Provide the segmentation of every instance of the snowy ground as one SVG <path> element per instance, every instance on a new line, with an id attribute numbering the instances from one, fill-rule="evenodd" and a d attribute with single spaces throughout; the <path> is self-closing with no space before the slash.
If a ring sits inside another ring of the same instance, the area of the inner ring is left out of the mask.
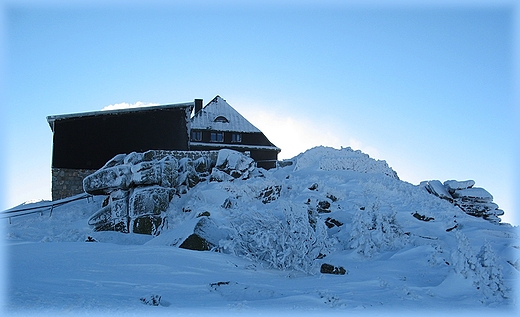
<path id="1" fill-rule="evenodd" d="M 464 214 L 461 210 L 418 187 L 399 181 L 378 164 L 360 155 L 357 167 L 345 169 L 353 163 L 351 153 L 346 157 L 326 151 L 304 157 L 295 165 L 268 172 L 265 177 L 231 182 L 199 184 L 185 195 L 170 204 L 170 228 L 157 237 L 111 232 L 93 232 L 86 220 L 101 207 L 103 197 L 77 200 L 45 212 L 9 219 L 0 219 L 5 244 L 6 272 L 4 315 L 75 315 L 86 316 L 109 315 L 125 316 L 144 315 L 300 315 L 427 315 L 516 315 L 518 311 L 517 283 L 520 273 L 520 244 L 518 240 L 518 228 L 505 224 L 496 224 Z M 225 226 L 226 221 L 240 219 L 240 213 L 279 211 L 291 201 L 293 207 L 320 200 L 333 194 L 335 198 L 328 213 L 319 215 L 320 220 L 330 217 L 342 222 L 342 226 L 327 229 L 327 236 L 335 243 L 328 255 L 316 263 L 327 263 L 343 267 L 346 275 L 321 274 L 318 269 L 306 273 L 292 269 L 278 270 L 261 261 L 255 261 L 224 252 L 194 251 L 169 246 L 169 238 L 190 216 L 179 211 L 183 205 L 195 210 L 209 210 L 216 223 Z M 377 229 L 370 230 L 370 235 L 355 235 L 365 225 L 360 206 L 385 215 L 394 215 L 391 222 L 399 225 L 392 236 L 374 235 Z M 253 200 L 266 185 L 280 185 L 280 196 L 268 204 Z M 221 204 L 231 196 L 235 205 L 230 209 L 224 209 Z M 160 296 L 159 306 L 147 305 L 154 295 Z M 415 212 L 434 220 L 422 221 L 411 215 Z M 85 242 L 88 236 L 94 237 L 98 242 Z M 317 189 L 309 190 L 311 184 L 318 184 Z M 316 160 L 317 154 L 328 159 Z"/>

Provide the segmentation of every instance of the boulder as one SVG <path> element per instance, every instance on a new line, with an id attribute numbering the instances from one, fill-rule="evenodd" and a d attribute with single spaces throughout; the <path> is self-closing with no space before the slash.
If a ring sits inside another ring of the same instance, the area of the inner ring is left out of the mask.
<path id="1" fill-rule="evenodd" d="M 159 162 L 160 166 L 160 181 L 159 185 L 169 188 L 173 188 L 177 186 L 178 170 L 178 160 L 171 156 L 167 156 Z"/>
<path id="2" fill-rule="evenodd" d="M 493 200 L 493 196 L 483 188 L 469 188 L 467 189 L 455 190 L 453 194 L 454 199 L 455 198 L 459 198 L 463 200 L 469 201 L 484 202 L 490 202 Z"/>
<path id="3" fill-rule="evenodd" d="M 144 153 L 131 152 L 130 154 L 126 155 L 123 161 L 123 164 L 128 165 L 133 165 L 143 161 L 144 155 Z"/>
<path id="4" fill-rule="evenodd" d="M 157 161 L 144 161 L 131 166 L 132 177 L 132 181 L 133 185 L 139 186 L 146 185 L 155 185 L 161 183 L 161 176 L 162 176 L 160 163 Z"/>
<path id="5" fill-rule="evenodd" d="M 125 233 L 129 233 L 129 226 L 128 226 L 130 219 L 128 216 L 124 216 L 116 217 L 113 216 L 111 206 L 107 205 L 99 210 L 90 217 L 88 221 L 89 225 L 93 226 L 95 231 L 116 231 Z"/>
<path id="6" fill-rule="evenodd" d="M 97 228 L 102 226 L 105 224 L 110 222 L 112 218 L 111 211 L 111 207 L 108 205 L 99 210 L 90 217 L 88 221 L 88 224 Z"/>
<path id="7" fill-rule="evenodd" d="M 154 150 L 150 150 L 143 153 L 118 154 L 111 159 L 99 170 L 85 178 L 83 182 L 84 190 L 88 193 L 94 195 L 109 195 L 103 203 L 103 207 L 90 217 L 89 222 L 97 231 L 106 230 L 152 234 L 158 234 L 161 227 L 165 225 L 164 212 L 168 209 L 171 199 L 177 194 L 183 194 L 200 182 L 205 181 L 209 175 L 209 171 L 213 169 L 214 179 L 229 180 L 247 173 L 251 166 L 251 159 L 238 152 L 232 151 L 222 151 L 221 160 L 222 166 L 227 172 L 214 169 L 214 162 L 217 156 L 215 152 L 189 152 Z"/>
<path id="8" fill-rule="evenodd" d="M 317 213 L 330 213 L 331 211 L 330 209 L 331 205 L 328 201 L 324 200 L 318 202 L 316 210 L 319 212 Z"/>
<path id="9" fill-rule="evenodd" d="M 175 189 L 166 188 L 158 186 L 153 186 L 149 187 L 135 188 L 130 196 L 128 212 L 129 216 L 134 217 L 145 215 L 159 215 L 167 209 L 170 201 L 175 193 Z"/>
<path id="10" fill-rule="evenodd" d="M 343 223 L 333 218 L 329 217 L 325 220 L 325 225 L 330 229 L 336 226 L 337 227 L 339 227 L 343 225 Z"/>
<path id="11" fill-rule="evenodd" d="M 255 163 L 253 159 L 239 152 L 231 150 L 225 149 L 219 150 L 219 151 L 215 167 L 218 169 L 235 178 L 245 178 L 249 177 L 249 173 L 255 168 Z"/>
<path id="12" fill-rule="evenodd" d="M 219 182 L 230 181 L 234 180 L 234 177 L 216 168 L 213 168 L 211 173 L 210 176 L 210 181 L 213 182 Z"/>
<path id="13" fill-rule="evenodd" d="M 451 193 L 452 193 L 457 190 L 461 190 L 471 188 L 475 185 L 475 181 L 471 180 L 464 181 L 448 180 L 443 183 L 445 188 Z"/>
<path id="14" fill-rule="evenodd" d="M 187 236 L 178 247 L 192 250 L 203 251 L 207 251 L 219 245 L 219 241 L 228 237 L 227 232 L 219 228 L 211 218 L 203 216 L 204 217 L 197 218 L 192 230 L 190 230 L 192 233 Z M 195 222 L 191 222 L 192 224 Z"/>
<path id="15" fill-rule="evenodd" d="M 188 188 L 193 188 L 197 184 L 203 180 L 199 175 L 195 169 L 192 159 L 188 158 L 182 158 L 179 162 L 179 166 L 177 184 L 186 186 Z"/>
<path id="16" fill-rule="evenodd" d="M 330 264 L 324 263 L 321 265 L 320 272 L 320 273 L 327 274 L 344 275 L 346 274 L 346 270 L 342 267 L 337 267 Z"/>
<path id="17" fill-rule="evenodd" d="M 211 163 L 208 157 L 199 157 L 199 158 L 194 161 L 193 160 L 193 165 L 197 173 L 208 173 L 210 170 Z"/>
<path id="18" fill-rule="evenodd" d="M 95 231 L 118 231 L 128 233 L 129 229 L 128 225 L 129 221 L 128 212 L 128 191 L 116 190 L 108 196 L 107 204 L 90 217 L 87 224 L 94 226 Z"/>
<path id="19" fill-rule="evenodd" d="M 83 183 L 83 187 L 86 192 L 93 195 L 106 195 L 117 189 L 121 189 L 125 190 L 129 188 L 132 179 L 130 166 L 124 165 L 119 165 L 101 169 L 84 178 Z"/>
<path id="20" fill-rule="evenodd" d="M 150 215 L 146 215 L 135 218 L 133 221 L 132 228 L 132 232 L 139 234 L 158 235 L 160 229 L 164 222 L 164 218 L 160 216 Z"/>
<path id="21" fill-rule="evenodd" d="M 452 195 L 448 192 L 446 188 L 440 181 L 436 180 L 430 180 L 432 181 L 428 181 L 424 184 L 427 191 L 443 199 L 450 201 L 454 200 L 453 199 Z"/>
<path id="22" fill-rule="evenodd" d="M 437 180 L 421 182 L 420 186 L 424 187 L 428 192 L 449 201 L 460 208 L 466 213 L 470 215 L 483 218 L 492 222 L 501 222 L 499 217 L 505 213 L 502 210 L 498 209 L 498 205 L 493 202 L 493 197 L 489 192 L 482 188 L 474 187 L 475 181 L 471 180 L 461 181 L 451 180 L 445 181 L 443 185 Z M 419 215 L 414 215 L 417 219 L 422 220 Z"/>

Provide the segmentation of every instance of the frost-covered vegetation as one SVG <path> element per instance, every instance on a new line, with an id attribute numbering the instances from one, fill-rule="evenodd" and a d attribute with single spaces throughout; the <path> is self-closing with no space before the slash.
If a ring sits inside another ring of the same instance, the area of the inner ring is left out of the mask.
<path id="1" fill-rule="evenodd" d="M 215 160 L 162 158 L 143 162 L 144 155 L 121 156 L 112 166 L 119 171 L 108 187 L 92 179 L 100 196 L 63 205 L 55 209 L 50 217 L 47 212 L 6 220 L 4 227 L 10 260 L 7 308 L 12 313 L 43 309 L 60 310 L 70 306 L 75 310 L 96 310 L 123 313 L 137 309 L 160 309 L 164 313 L 193 309 L 314 310 L 318 308 L 349 309 L 385 309 L 424 310 L 455 309 L 509 313 L 516 310 L 515 282 L 519 276 L 520 246 L 517 227 L 499 223 L 498 214 L 477 214 L 447 198 L 474 186 L 472 181 L 438 183 L 434 181 L 416 186 L 400 180 L 395 172 L 383 161 L 377 161 L 358 151 L 318 147 L 307 151 L 269 171 L 255 168 L 253 161 L 236 152 L 222 151 Z M 131 223 L 119 232 L 113 221 L 144 219 L 149 211 L 158 225 L 146 235 L 131 230 L 140 227 Z M 169 204 L 164 205 L 164 199 L 147 199 L 138 195 L 158 187 L 167 188 Z M 166 181 L 152 179 L 165 173 L 166 165 L 175 177 L 168 174 Z M 492 205 L 490 196 L 479 195 L 479 204 Z M 121 213 L 121 199 L 128 199 L 127 208 L 126 215 Z M 115 186 L 115 181 L 125 184 L 125 190 Z M 148 208 L 136 203 L 140 198 Z M 160 201 L 162 208 L 157 210 L 155 203 Z M 110 177 L 110 170 L 99 174 Z M 444 190 L 451 196 L 441 197 Z"/>

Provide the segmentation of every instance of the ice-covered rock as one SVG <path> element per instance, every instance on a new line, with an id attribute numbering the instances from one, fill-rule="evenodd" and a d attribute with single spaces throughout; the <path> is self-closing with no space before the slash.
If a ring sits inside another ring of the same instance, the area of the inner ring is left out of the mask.
<path id="1" fill-rule="evenodd" d="M 218 157 L 215 166 L 218 170 L 222 171 L 231 176 L 235 178 L 247 178 L 249 174 L 255 167 L 255 163 L 253 159 L 239 152 L 238 152 L 232 150 L 224 149 L 219 151 Z"/>
<path id="2" fill-rule="evenodd" d="M 475 182 L 474 180 L 460 181 L 452 180 L 448 180 L 443 183 L 447 190 L 451 193 L 452 193 L 456 190 L 461 190 L 471 188 L 474 186 Z"/>
<path id="3" fill-rule="evenodd" d="M 342 267 L 340 266 L 338 267 L 327 263 L 323 263 L 320 268 L 320 273 L 325 274 L 345 275 L 346 274 L 346 270 Z"/>
<path id="4" fill-rule="evenodd" d="M 349 147 L 338 150 L 330 147 L 319 146 L 308 150 L 292 159 L 295 163 L 294 166 L 294 170 L 297 171 L 305 169 L 310 169 L 327 171 L 342 170 L 350 170 L 365 173 L 380 173 L 396 179 L 399 179 L 396 172 L 387 165 L 386 161 L 372 159 L 366 154 L 358 150 L 353 150 Z"/>
<path id="5" fill-rule="evenodd" d="M 199 217 L 193 218 L 184 222 L 173 230 L 169 230 L 150 241 L 149 244 L 160 245 L 168 245 L 191 250 L 202 251 L 208 251 L 219 245 L 219 241 L 228 238 L 229 233 L 227 229 L 220 228 L 210 216 L 202 215 Z"/>
<path id="6" fill-rule="evenodd" d="M 160 179 L 162 175 L 161 170 L 161 166 L 160 162 L 156 161 L 146 161 L 144 162 L 140 162 L 136 164 L 131 166 L 132 178 L 132 183 L 137 186 L 142 185 L 147 185 L 158 184 L 162 183 Z"/>
<path id="7" fill-rule="evenodd" d="M 441 198 L 449 201 L 460 208 L 465 212 L 470 215 L 483 218 L 492 222 L 500 222 L 499 216 L 504 215 L 503 211 L 499 209 L 497 204 L 493 203 L 493 196 L 485 189 L 477 187 L 472 187 L 475 185 L 475 181 L 471 180 L 462 181 L 450 180 L 444 182 L 443 184 L 437 180 L 432 180 L 430 181 L 423 181 L 419 186 L 424 188 L 430 193 Z"/>
<path id="8" fill-rule="evenodd" d="M 254 162 L 250 157 L 235 151 L 224 149 L 217 152 L 204 152 L 160 151 L 151 150 L 143 153 L 118 154 L 110 160 L 99 170 L 85 178 L 83 182 L 85 192 L 95 195 L 108 195 L 105 205 L 89 219 L 89 223 L 98 231 L 111 230 L 150 234 L 157 234 L 160 227 L 164 225 L 164 214 L 175 194 L 184 194 L 199 183 L 207 181 L 230 181 L 237 178 L 246 179 L 255 168 Z"/>
<path id="9" fill-rule="evenodd" d="M 129 165 L 118 165 L 109 167 L 103 168 L 86 177 L 83 181 L 83 187 L 86 192 L 93 195 L 105 195 L 117 189 L 128 189 L 130 186 L 132 178 L 132 173 Z"/>
<path id="10" fill-rule="evenodd" d="M 422 183 L 421 185 L 425 187 L 427 191 L 443 199 L 445 199 L 449 201 L 453 201 L 453 198 L 444 185 L 438 180 L 430 180 L 432 181 L 427 181 Z"/>
<path id="11" fill-rule="evenodd" d="M 167 209 L 170 201 L 175 193 L 175 189 L 166 188 L 158 186 L 152 186 L 150 187 L 139 187 L 134 189 L 131 194 L 129 201 L 129 216 L 136 217 L 143 215 L 159 215 Z"/>
<path id="12" fill-rule="evenodd" d="M 453 194 L 453 197 L 462 199 L 471 200 L 482 202 L 489 202 L 493 200 L 493 196 L 483 188 L 469 188 L 465 189 L 455 190 Z"/>

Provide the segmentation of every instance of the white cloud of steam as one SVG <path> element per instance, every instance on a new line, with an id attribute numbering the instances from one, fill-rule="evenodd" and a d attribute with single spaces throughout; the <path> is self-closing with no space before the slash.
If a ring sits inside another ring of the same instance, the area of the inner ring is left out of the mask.
<path id="1" fill-rule="evenodd" d="M 124 102 L 123 103 L 119 103 L 106 106 L 101 110 L 104 111 L 109 110 L 126 109 L 130 108 L 147 107 L 156 106 L 160 104 L 156 103 L 145 103 L 140 101 L 136 101 L 138 102 L 132 104 Z"/>

